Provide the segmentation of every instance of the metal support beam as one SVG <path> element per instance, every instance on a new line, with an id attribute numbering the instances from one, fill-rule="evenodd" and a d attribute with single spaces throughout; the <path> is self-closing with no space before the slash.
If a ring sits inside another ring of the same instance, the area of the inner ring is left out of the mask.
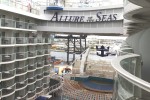
<path id="1" fill-rule="evenodd" d="M 69 66 L 69 47 L 70 49 L 69 44 L 69 40 L 70 40 L 68 35 L 68 39 L 67 52 L 67 63 Z"/>
<path id="2" fill-rule="evenodd" d="M 82 48 L 81 39 L 82 35 L 80 35 L 80 55 L 82 52 Z"/>
<path id="3" fill-rule="evenodd" d="M 75 39 L 73 39 L 74 41 L 74 51 L 73 58 L 73 62 L 75 59 Z"/>
<path id="4" fill-rule="evenodd" d="M 85 39 L 85 51 L 86 49 L 86 37 Z"/>

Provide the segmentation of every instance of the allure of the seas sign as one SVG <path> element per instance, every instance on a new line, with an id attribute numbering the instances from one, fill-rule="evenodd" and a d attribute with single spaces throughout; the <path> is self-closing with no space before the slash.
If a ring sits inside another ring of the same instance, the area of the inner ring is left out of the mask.
<path id="1" fill-rule="evenodd" d="M 72 15 L 74 16 L 68 15 L 58 15 L 58 12 L 55 12 L 50 21 L 57 22 L 98 22 L 113 21 L 118 20 L 117 17 L 118 19 L 118 14 L 109 14 L 105 15 L 107 14 L 102 14 L 102 12 L 98 12 L 97 11 L 96 16 L 81 16 L 77 15 L 79 16 L 76 16 Z"/>

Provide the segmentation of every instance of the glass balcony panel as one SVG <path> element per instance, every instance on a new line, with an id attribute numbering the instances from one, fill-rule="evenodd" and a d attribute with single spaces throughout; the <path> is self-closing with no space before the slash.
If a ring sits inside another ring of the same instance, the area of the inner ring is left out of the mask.
<path id="1" fill-rule="evenodd" d="M 12 61 L 15 60 L 15 54 L 1 54 L 2 56 L 2 62 Z"/>
<path id="2" fill-rule="evenodd" d="M 15 93 L 14 93 L 10 95 L 2 98 L 1 100 L 15 100 Z"/>
<path id="3" fill-rule="evenodd" d="M 15 95 L 16 99 L 14 100 L 27 100 L 27 94 L 28 92 L 26 88 L 18 91 L 16 91 Z"/>
<path id="4" fill-rule="evenodd" d="M 43 50 L 37 50 L 37 55 L 43 55 L 44 54 Z"/>
<path id="5" fill-rule="evenodd" d="M 49 38 L 45 38 L 45 43 L 51 43 L 51 39 Z"/>
<path id="6" fill-rule="evenodd" d="M 42 91 L 43 89 L 43 87 L 37 87 L 36 89 L 36 93 L 38 93 Z"/>
<path id="7" fill-rule="evenodd" d="M 16 44 L 27 44 L 27 38 L 25 37 L 16 37 Z"/>
<path id="8" fill-rule="evenodd" d="M 44 62 L 38 62 L 37 65 L 37 67 L 43 67 L 44 66 Z"/>
<path id="9" fill-rule="evenodd" d="M 36 81 L 36 76 L 29 78 L 28 79 L 28 83 L 32 83 Z"/>
<path id="10" fill-rule="evenodd" d="M 115 96 L 115 98 L 118 98 L 118 100 L 149 100 L 150 99 L 150 95 L 149 92 L 146 91 L 142 89 L 131 83 L 127 80 L 121 76 L 117 76 L 119 77 L 117 84 L 118 84 L 116 88 L 117 90 L 116 89 L 117 92 Z"/>
<path id="11" fill-rule="evenodd" d="M 23 75 L 17 76 L 15 77 L 16 83 L 18 82 L 22 82 L 26 80 L 27 79 L 27 75 L 25 74 Z"/>
<path id="12" fill-rule="evenodd" d="M 34 51 L 28 51 L 28 57 L 32 57 L 36 56 L 36 52 Z"/>
<path id="13" fill-rule="evenodd" d="M 17 68 L 16 70 L 16 74 L 19 74 L 27 72 L 28 68 L 28 66 L 26 66 L 22 68 Z"/>
<path id="14" fill-rule="evenodd" d="M 23 87 L 27 85 L 28 84 L 28 80 L 27 79 L 24 81 L 16 83 L 16 89 L 22 88 Z"/>
<path id="15" fill-rule="evenodd" d="M 36 29 L 36 27 L 37 25 L 33 23 L 28 23 L 28 29 Z"/>
<path id="16" fill-rule="evenodd" d="M 5 79 L 10 78 L 14 76 L 16 72 L 15 68 L 14 70 L 8 71 L 6 71 L 2 72 L 2 79 Z"/>
<path id="17" fill-rule="evenodd" d="M 36 69 L 36 64 L 29 64 L 28 66 L 28 70 L 32 70 Z"/>
<path id="18" fill-rule="evenodd" d="M 123 68 L 124 69 L 130 73 L 134 75 L 137 74 L 134 72 L 138 71 L 138 68 L 140 68 L 136 66 L 138 66 L 137 62 L 138 64 L 138 59 L 140 58 L 127 58 L 129 59 L 125 59 L 120 62 L 120 63 Z M 135 76 L 139 76 L 141 75 L 137 75 Z"/>
<path id="19" fill-rule="evenodd" d="M 121 97 L 125 99 L 123 100 L 125 100 L 133 96 L 133 86 L 130 82 L 123 78 L 124 77 L 119 76 L 118 79 L 119 79 L 118 82 L 118 91 L 120 92 L 118 92 Z"/>
<path id="20" fill-rule="evenodd" d="M 48 82 L 49 84 L 50 80 L 48 77 L 44 77 L 43 79 L 43 83 L 47 84 Z"/>
<path id="21" fill-rule="evenodd" d="M 0 66 L 0 70 L 1 72 L 6 71 L 13 70 L 15 68 L 13 63 L 9 64 L 3 64 Z"/>
<path id="22" fill-rule="evenodd" d="M 42 80 L 37 80 L 36 83 L 36 87 L 41 87 L 43 84 Z"/>
<path id="23" fill-rule="evenodd" d="M 44 66 L 44 71 L 49 71 L 50 70 L 50 66 L 49 65 L 45 65 L 47 66 Z"/>
<path id="24" fill-rule="evenodd" d="M 14 100 L 27 100 L 28 96 L 27 94 L 23 97 L 19 97 L 21 96 L 16 97 L 16 99 Z"/>
<path id="25" fill-rule="evenodd" d="M 32 72 L 28 72 L 28 78 L 30 78 L 34 77 L 35 73 L 34 75 L 35 72 L 33 70 Z"/>
<path id="26" fill-rule="evenodd" d="M 14 85 L 15 83 L 15 79 L 14 78 L 6 81 L 2 81 L 1 84 L 1 88 L 6 88 Z"/>
<path id="27" fill-rule="evenodd" d="M 8 45 L 15 44 L 15 40 L 14 37 L 2 37 L 1 40 L 1 44 L 4 45 Z"/>
<path id="28" fill-rule="evenodd" d="M 28 83 L 28 91 L 34 91 L 36 88 L 35 82 L 34 84 L 30 84 L 30 86 Z"/>
<path id="29" fill-rule="evenodd" d="M 37 43 L 43 43 L 43 38 L 37 38 Z"/>
<path id="30" fill-rule="evenodd" d="M 50 49 L 45 49 L 44 52 L 46 54 L 50 54 Z"/>
<path id="31" fill-rule="evenodd" d="M 22 59 L 27 58 L 28 54 L 27 52 L 17 52 L 16 55 L 16 59 Z"/>
<path id="32" fill-rule="evenodd" d="M 47 71 L 45 73 L 44 71 L 44 76 L 47 76 L 51 74 L 49 73 L 51 72 Z"/>
<path id="33" fill-rule="evenodd" d="M 43 69 L 37 69 L 36 72 L 37 75 L 43 73 Z"/>
<path id="34" fill-rule="evenodd" d="M 28 91 L 28 98 L 32 98 L 36 93 L 36 91 Z"/>
<path id="35" fill-rule="evenodd" d="M 49 84 L 44 84 L 44 88 L 48 88 L 49 86 Z"/>
<path id="36" fill-rule="evenodd" d="M 5 95 L 7 95 L 15 91 L 15 85 L 4 89 L 2 89 L 2 93 L 3 97 Z"/>
<path id="37" fill-rule="evenodd" d="M 25 29 L 25 22 L 20 21 L 16 21 L 16 28 L 21 28 Z"/>
<path id="38" fill-rule="evenodd" d="M 28 37 L 28 43 L 36 43 L 36 39 L 33 37 Z"/>
<path id="39" fill-rule="evenodd" d="M 1 18 L 1 26 L 4 27 L 15 27 L 15 23 L 16 24 L 14 20 L 11 19 Z"/>
<path id="40" fill-rule="evenodd" d="M 37 74 L 37 79 L 39 79 L 43 78 L 43 73 L 38 75 Z"/>

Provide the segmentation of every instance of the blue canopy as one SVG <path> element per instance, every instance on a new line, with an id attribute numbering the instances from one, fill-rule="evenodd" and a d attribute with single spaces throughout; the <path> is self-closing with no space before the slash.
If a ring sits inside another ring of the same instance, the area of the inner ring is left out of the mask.
<path id="1" fill-rule="evenodd" d="M 63 8 L 62 7 L 54 6 L 50 6 L 45 9 L 47 10 L 63 10 Z"/>

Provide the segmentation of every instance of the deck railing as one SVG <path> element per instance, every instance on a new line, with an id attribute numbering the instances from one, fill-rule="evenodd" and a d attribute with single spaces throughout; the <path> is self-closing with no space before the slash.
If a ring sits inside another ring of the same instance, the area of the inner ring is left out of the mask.
<path id="1" fill-rule="evenodd" d="M 116 100 L 148 100 L 148 98 L 142 96 L 142 93 L 147 94 L 149 94 L 150 92 L 150 83 L 147 82 L 142 79 L 141 78 L 141 59 L 140 55 L 134 54 L 130 51 L 134 51 L 133 50 L 125 48 L 122 48 L 120 52 L 119 57 L 113 60 L 112 63 L 113 68 L 116 70 L 117 74 L 115 78 L 115 85 L 113 95 L 113 99 Z"/>

